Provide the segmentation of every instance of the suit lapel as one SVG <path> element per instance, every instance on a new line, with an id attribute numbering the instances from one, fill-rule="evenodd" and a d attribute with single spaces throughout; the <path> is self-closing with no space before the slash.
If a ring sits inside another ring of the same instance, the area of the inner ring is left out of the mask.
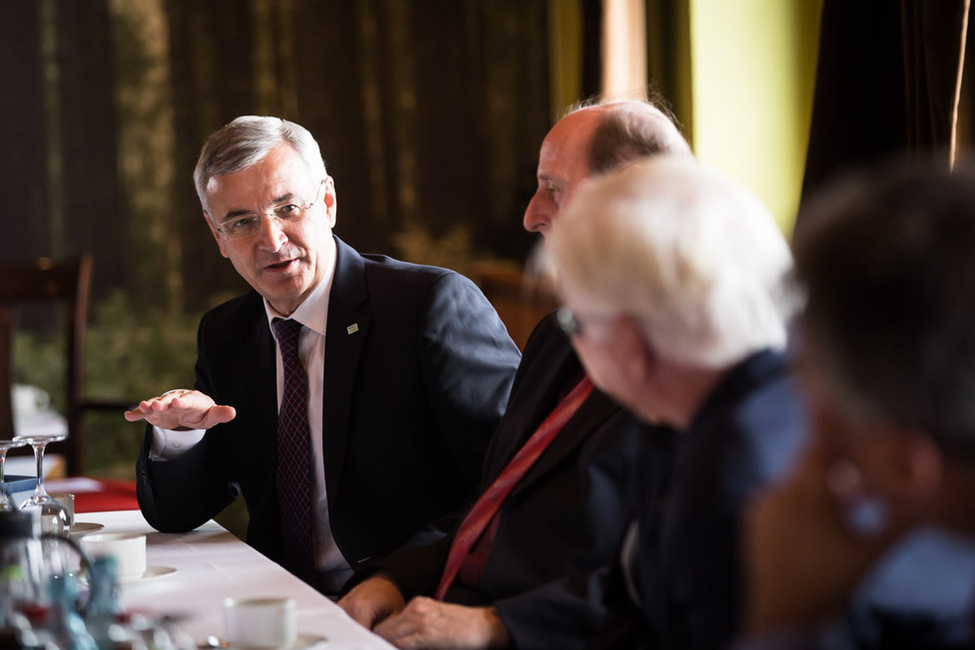
<path id="1" fill-rule="evenodd" d="M 560 434 L 556 437 L 515 489 L 513 494 L 530 485 L 558 465 L 578 447 L 584 443 L 600 425 L 615 413 L 619 408 L 611 399 L 597 389 L 592 393 L 573 416 L 565 425 Z"/>
<path id="2" fill-rule="evenodd" d="M 581 377 L 581 364 L 561 331 L 553 330 L 538 355 L 530 361 L 532 372 L 522 382 L 526 387 L 518 391 L 525 396 L 515 395 L 515 401 L 510 403 L 506 418 L 515 423 L 522 422 L 523 434 L 520 438 L 509 441 L 505 449 L 498 449 L 488 475 L 495 478 L 560 402 L 563 393 L 572 388 L 567 384 Z M 587 440 L 593 431 L 620 408 L 608 397 L 596 388 L 510 494 L 513 496 L 544 476 Z"/>
<path id="3" fill-rule="evenodd" d="M 497 438 L 494 443 L 498 445 L 491 455 L 491 465 L 485 468 L 485 475 L 491 482 L 495 479 L 559 402 L 559 397 L 565 383 L 580 371 L 581 367 L 568 342 L 560 339 L 561 333 L 555 333 L 544 342 L 542 350 L 529 361 L 523 359 L 523 364 L 531 364 L 525 376 L 519 378 L 517 390 L 511 395 L 500 430 L 513 429 L 522 431 L 518 437 Z"/>
<path id="4" fill-rule="evenodd" d="M 231 393 L 242 398 L 243 402 L 234 404 L 242 418 L 247 421 L 246 430 L 257 433 L 247 446 L 249 456 L 259 458 L 276 457 L 277 406 L 276 395 L 276 359 L 275 342 L 268 326 L 262 298 L 254 292 L 253 302 L 249 307 L 254 313 L 247 321 L 253 324 L 250 328 L 228 328 L 228 331 L 240 331 L 241 335 L 232 353 L 222 360 L 228 369 L 226 377 L 240 383 Z M 273 479 L 275 464 L 262 464 L 268 468 L 269 475 L 265 479 Z"/>
<path id="5" fill-rule="evenodd" d="M 362 257 L 336 237 L 337 251 L 336 269 L 330 294 L 326 327 L 323 421 L 323 445 L 326 468 L 326 486 L 330 504 L 334 502 L 340 485 L 348 442 L 353 390 L 360 356 L 372 317 L 365 308 L 368 295 L 365 279 L 365 265 Z"/>

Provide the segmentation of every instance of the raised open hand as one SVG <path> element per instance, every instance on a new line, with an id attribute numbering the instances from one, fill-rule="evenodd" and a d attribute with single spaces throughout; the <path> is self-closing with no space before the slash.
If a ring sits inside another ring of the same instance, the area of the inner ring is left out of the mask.
<path id="1" fill-rule="evenodd" d="M 165 429 L 175 430 L 186 429 L 208 429 L 218 424 L 227 422 L 235 418 L 236 412 L 232 406 L 217 405 L 212 398 L 199 391 L 186 389 L 175 389 L 141 402 L 133 410 L 124 412 L 124 417 L 129 421 L 133 422 L 143 419 L 155 426 Z"/>

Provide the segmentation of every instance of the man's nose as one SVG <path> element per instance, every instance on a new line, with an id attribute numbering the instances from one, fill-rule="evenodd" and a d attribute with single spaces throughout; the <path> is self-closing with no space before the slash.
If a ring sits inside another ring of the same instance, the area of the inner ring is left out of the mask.
<path id="1" fill-rule="evenodd" d="M 265 215 L 260 216 L 259 229 L 257 235 L 259 245 L 264 248 L 272 252 L 276 252 L 289 240 L 284 230 L 284 224 L 278 220 L 274 215 Z"/>
<path id="2" fill-rule="evenodd" d="M 532 198 L 526 210 L 523 221 L 523 225 L 525 229 L 531 232 L 539 232 L 544 233 L 552 223 L 552 216 L 550 207 L 544 205 L 544 201 L 536 194 Z"/>

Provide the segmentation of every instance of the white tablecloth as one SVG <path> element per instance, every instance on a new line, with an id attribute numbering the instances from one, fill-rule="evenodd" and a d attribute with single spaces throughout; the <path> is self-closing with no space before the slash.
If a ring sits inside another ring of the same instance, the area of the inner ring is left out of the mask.
<path id="1" fill-rule="evenodd" d="M 202 643 L 208 635 L 223 636 L 223 600 L 229 597 L 292 597 L 297 603 L 297 626 L 300 637 L 327 637 L 329 649 L 389 649 L 393 647 L 352 620 L 337 605 L 241 541 L 212 520 L 197 530 L 183 534 L 165 534 L 154 531 L 137 510 L 78 514 L 76 522 L 104 524 L 103 532 L 143 532 L 147 534 L 147 563 L 152 574 L 154 568 L 176 569 L 171 573 L 122 585 L 121 595 L 125 609 L 156 615 L 170 614 L 181 618 L 178 628 Z"/>

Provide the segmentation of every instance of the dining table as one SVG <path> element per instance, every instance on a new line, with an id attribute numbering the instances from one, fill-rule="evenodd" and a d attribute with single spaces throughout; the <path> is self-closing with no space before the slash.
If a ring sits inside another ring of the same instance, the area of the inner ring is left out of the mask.
<path id="1" fill-rule="evenodd" d="M 336 604 L 212 520 L 194 530 L 183 533 L 162 533 L 154 530 L 138 510 L 78 513 L 72 529 L 75 537 L 96 533 L 145 533 L 147 571 L 141 577 L 121 582 L 119 588 L 122 605 L 128 612 L 154 618 L 167 617 L 174 621 L 179 632 L 190 636 L 199 644 L 219 642 L 224 636 L 224 601 L 229 598 L 291 598 L 296 602 L 298 642 L 291 648 L 327 648 L 331 650 L 352 650 L 389 649 L 394 647 L 355 622 Z"/>

